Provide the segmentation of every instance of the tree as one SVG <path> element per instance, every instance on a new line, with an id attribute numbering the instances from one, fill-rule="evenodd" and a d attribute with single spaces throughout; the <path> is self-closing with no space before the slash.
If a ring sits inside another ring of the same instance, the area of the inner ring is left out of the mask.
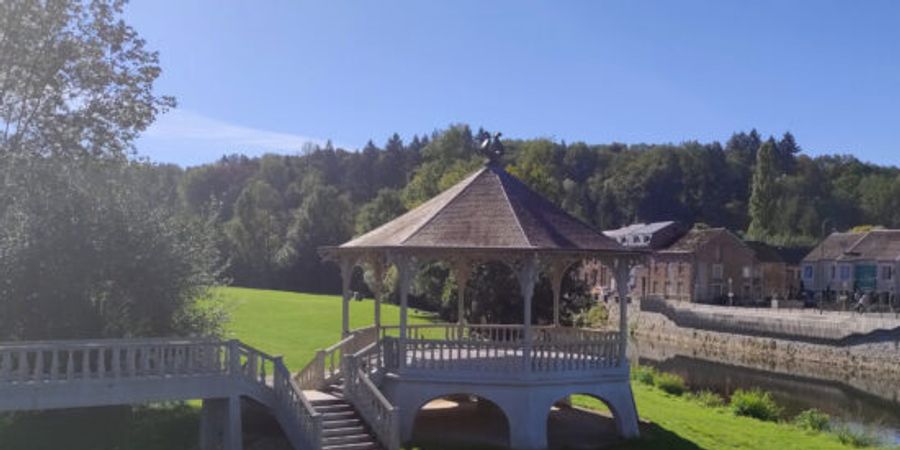
<path id="1" fill-rule="evenodd" d="M 225 317 L 218 303 L 212 301 L 210 288 L 219 282 L 220 262 L 210 219 L 202 216 L 186 216 L 158 199 L 152 192 L 156 188 L 145 172 L 154 168 L 146 165 L 88 161 L 6 154 L 0 157 L 0 171 L 5 187 L 0 196 L 0 284 L 0 340 L 192 335 L 197 334 L 216 334 Z"/>
<path id="2" fill-rule="evenodd" d="M 381 189 L 373 200 L 362 206 L 356 216 L 355 227 L 357 235 L 365 233 L 405 213 L 406 209 L 404 205 L 399 191 L 390 189 Z"/>
<path id="3" fill-rule="evenodd" d="M 160 73 L 157 53 L 146 49 L 144 41 L 121 18 L 124 0 L 63 0 L 59 1 L 0 1 L 0 128 L 0 151 L 49 155 L 120 157 L 130 150 L 132 141 L 161 113 L 176 105 L 172 97 L 155 95 L 151 86 Z"/>
<path id="4" fill-rule="evenodd" d="M 285 230 L 284 210 L 281 197 L 277 191 L 263 180 L 255 180 L 244 188 L 234 206 L 234 217 L 225 224 L 225 230 L 232 258 L 231 273 L 237 281 L 247 286 L 262 287 L 277 287 L 278 254 L 284 244 Z"/>
<path id="5" fill-rule="evenodd" d="M 796 168 L 796 158 L 799 153 L 800 155 L 801 150 L 794 137 L 790 132 L 786 132 L 776 146 L 776 158 L 778 165 L 779 172 L 785 174 L 793 174 Z"/>
<path id="6" fill-rule="evenodd" d="M 774 140 L 770 139 L 762 145 L 757 153 L 756 164 L 754 169 L 750 200 L 749 201 L 749 213 L 751 221 L 748 230 L 748 235 L 756 239 L 763 240 L 775 234 L 773 224 L 776 212 L 777 198 L 776 174 L 777 168 L 776 152 Z"/>

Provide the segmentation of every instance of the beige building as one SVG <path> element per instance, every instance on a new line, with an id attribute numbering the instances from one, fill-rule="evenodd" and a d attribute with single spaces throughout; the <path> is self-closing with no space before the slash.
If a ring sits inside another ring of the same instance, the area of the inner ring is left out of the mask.
<path id="1" fill-rule="evenodd" d="M 900 290 L 900 281 L 897 276 L 897 272 L 900 268 L 900 230 L 878 229 L 860 233 L 832 233 L 802 260 L 802 279 L 805 289 L 814 292 L 829 292 L 860 291 L 873 292 L 880 295 L 893 296 Z"/>
<path id="2" fill-rule="evenodd" d="M 764 269 L 768 269 L 772 277 L 770 288 L 782 293 L 791 285 L 787 281 L 790 275 L 786 264 L 779 263 L 766 265 L 758 262 L 755 251 L 738 237 L 724 228 L 697 228 L 679 233 L 675 227 L 650 227 L 668 235 L 669 239 L 656 239 L 651 235 L 646 237 L 646 243 L 659 242 L 659 247 L 643 247 L 653 252 L 647 265 L 633 268 L 630 289 L 632 297 L 639 298 L 651 296 L 676 300 L 706 303 L 727 303 L 731 292 L 734 303 L 748 303 L 761 301 L 770 296 L 764 283 Z M 615 285 L 609 271 L 598 263 L 590 261 L 584 264 L 581 275 L 584 281 L 592 286 L 592 293 L 596 299 L 603 299 L 615 293 Z M 641 227 L 632 226 L 604 233 L 638 248 L 646 235 Z M 626 229 L 635 230 L 640 237 L 635 241 L 633 234 L 621 233 Z"/>

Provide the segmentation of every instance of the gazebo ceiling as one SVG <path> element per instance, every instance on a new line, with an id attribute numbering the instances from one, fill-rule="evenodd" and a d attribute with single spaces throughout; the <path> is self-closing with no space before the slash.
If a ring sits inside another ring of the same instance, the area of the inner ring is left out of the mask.
<path id="1" fill-rule="evenodd" d="M 487 250 L 510 251 L 635 253 L 570 215 L 526 186 L 523 182 L 508 173 L 496 163 L 487 163 L 484 167 L 422 205 L 383 225 L 338 247 L 323 249 L 330 253 L 355 253 L 359 251 L 400 249 L 480 251 Z"/>

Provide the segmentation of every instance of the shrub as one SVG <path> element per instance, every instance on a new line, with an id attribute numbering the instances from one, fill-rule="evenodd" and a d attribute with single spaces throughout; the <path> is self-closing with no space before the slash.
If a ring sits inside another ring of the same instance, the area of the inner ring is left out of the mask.
<path id="1" fill-rule="evenodd" d="M 704 406 L 709 407 L 721 407 L 725 406 L 725 399 L 717 393 L 707 390 L 702 390 L 702 391 L 695 393 L 690 394 L 690 398 L 694 401 Z"/>
<path id="2" fill-rule="evenodd" d="M 856 427 L 853 427 L 843 424 L 834 430 L 834 434 L 841 443 L 857 448 L 878 447 L 884 445 L 883 440 L 877 434 L 870 430 Z"/>
<path id="3" fill-rule="evenodd" d="M 575 316 L 574 321 L 577 326 L 591 328 L 604 328 L 608 323 L 609 317 L 609 313 L 605 305 L 601 304 L 595 304 L 587 310 L 580 313 Z"/>
<path id="4" fill-rule="evenodd" d="M 655 384 L 655 378 L 658 373 L 655 369 L 651 367 L 641 366 L 637 366 L 632 369 L 631 378 L 639 383 L 651 386 Z"/>
<path id="5" fill-rule="evenodd" d="M 682 395 L 686 390 L 686 386 L 683 378 L 675 374 L 669 373 L 660 373 L 655 376 L 654 383 L 658 388 L 667 393 L 678 396 Z"/>
<path id="6" fill-rule="evenodd" d="M 766 421 L 777 421 L 782 413 L 781 409 L 771 397 L 769 393 L 759 389 L 743 390 L 738 389 L 732 394 L 730 402 L 731 408 L 734 414 L 738 416 L 744 416 Z"/>
<path id="7" fill-rule="evenodd" d="M 811 409 L 800 412 L 794 419 L 794 424 L 799 427 L 806 430 L 818 432 L 828 431 L 831 429 L 830 416 L 816 409 Z"/>

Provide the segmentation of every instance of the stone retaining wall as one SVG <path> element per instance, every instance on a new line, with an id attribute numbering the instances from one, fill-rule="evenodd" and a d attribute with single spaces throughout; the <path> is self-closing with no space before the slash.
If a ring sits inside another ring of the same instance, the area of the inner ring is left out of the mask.
<path id="1" fill-rule="evenodd" d="M 691 356 L 734 365 L 840 382 L 894 401 L 900 400 L 900 338 L 890 341 L 854 345 L 838 346 L 706 330 L 688 328 L 680 326 L 662 314 L 629 308 L 631 333 L 644 345 L 651 345 L 655 342 L 677 346 L 685 356 Z"/>
<path id="2" fill-rule="evenodd" d="M 731 307 L 661 300 L 648 298 L 641 302 L 640 310 L 663 315 L 679 327 L 758 337 L 780 339 L 835 346 L 852 346 L 871 343 L 900 341 L 900 314 L 861 314 L 850 312 L 821 311 L 806 309 L 791 310 L 781 309 Z"/>

